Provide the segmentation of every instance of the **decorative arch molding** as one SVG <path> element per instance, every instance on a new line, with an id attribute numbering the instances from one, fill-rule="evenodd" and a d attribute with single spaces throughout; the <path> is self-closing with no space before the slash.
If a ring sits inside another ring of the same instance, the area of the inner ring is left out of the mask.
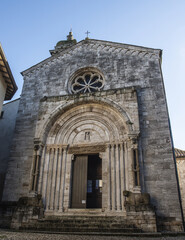
<path id="1" fill-rule="evenodd" d="M 75 96 L 71 96 L 55 97 L 43 99 L 40 107 L 41 111 L 38 119 L 35 138 L 35 144 L 39 145 L 34 150 L 33 163 L 30 189 L 37 192 L 42 195 L 47 214 L 65 214 L 71 207 L 71 198 L 73 161 L 77 156 L 92 155 L 99 155 L 102 160 L 102 180 L 103 184 L 102 193 L 102 209 L 108 213 L 124 211 L 124 198 L 122 194 L 124 190 L 140 192 L 140 184 L 138 152 L 138 145 L 137 140 L 139 132 L 137 105 L 137 99 L 132 90 L 123 91 L 117 92 L 114 91 L 91 94 L 86 94 Z M 127 107 L 126 101 L 133 101 L 132 113 L 130 108 L 130 114 L 125 110 Z M 116 103 L 116 92 L 121 100 Z M 55 107 L 55 111 L 51 112 L 49 111 Z"/>
<path id="2" fill-rule="evenodd" d="M 78 97 L 77 101 L 74 100 L 70 100 L 64 104 L 58 107 L 53 111 L 45 122 L 40 129 L 40 131 L 36 130 L 35 140 L 44 143 L 45 145 L 48 134 L 50 131 L 52 127 L 58 120 L 61 116 L 67 112 L 72 111 L 74 108 L 79 107 L 83 105 L 85 106 L 88 104 L 97 104 L 97 105 L 106 107 L 107 109 L 110 108 L 110 110 L 116 113 L 120 118 L 121 119 L 122 117 L 126 130 L 127 128 L 128 135 L 132 135 L 135 130 L 137 131 L 137 130 L 132 122 L 131 118 L 124 108 L 119 105 L 112 100 L 107 98 L 101 98 L 101 101 L 99 98 L 95 99 L 91 99 L 89 96 L 89 99 L 79 98 Z"/>
<path id="3" fill-rule="evenodd" d="M 123 130 L 126 135 L 127 131 L 124 121 L 115 114 L 115 112 L 113 113 L 106 108 L 98 104 L 94 104 L 90 103 L 92 104 L 87 104 L 75 107 L 63 114 L 55 123 L 50 130 L 47 139 L 47 144 L 70 144 L 74 143 L 74 139 L 77 135 L 81 134 L 85 135 L 86 132 L 93 133 L 94 143 L 100 142 L 100 138 L 102 138 L 102 142 L 110 142 L 117 141 L 123 139 Z M 83 135 L 79 138 L 79 142 L 83 143 Z M 98 134 L 101 133 L 102 137 Z"/>

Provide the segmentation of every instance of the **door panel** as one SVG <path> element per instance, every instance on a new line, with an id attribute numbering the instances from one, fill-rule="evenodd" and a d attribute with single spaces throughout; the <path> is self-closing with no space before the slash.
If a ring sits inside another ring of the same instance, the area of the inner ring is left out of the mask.
<path id="1" fill-rule="evenodd" d="M 88 165 L 87 184 L 87 208 L 102 208 L 102 161 L 99 157 L 98 155 L 89 155 L 88 158 Z"/>
<path id="2" fill-rule="evenodd" d="M 72 196 L 71 207 L 74 208 L 86 208 L 86 200 L 87 182 L 87 170 L 88 156 L 86 155 L 78 155 L 80 156 L 76 156 L 74 161 L 73 162 L 73 170 L 72 189 Z"/>

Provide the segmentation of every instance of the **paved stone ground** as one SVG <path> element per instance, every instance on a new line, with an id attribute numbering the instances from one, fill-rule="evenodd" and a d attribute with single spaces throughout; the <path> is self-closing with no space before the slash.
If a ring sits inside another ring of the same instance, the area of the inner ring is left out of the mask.
<path id="1" fill-rule="evenodd" d="M 84 235 L 86 234 L 80 235 L 61 234 L 49 233 L 41 233 L 21 232 L 14 232 L 6 230 L 0 230 L 0 240 L 51 240 L 100 240 L 185 240 L 185 233 L 182 237 L 182 235 L 173 236 L 173 235 L 170 236 L 164 235 L 146 236 L 148 235 L 128 236 L 101 236 L 96 234 L 92 235 Z"/>

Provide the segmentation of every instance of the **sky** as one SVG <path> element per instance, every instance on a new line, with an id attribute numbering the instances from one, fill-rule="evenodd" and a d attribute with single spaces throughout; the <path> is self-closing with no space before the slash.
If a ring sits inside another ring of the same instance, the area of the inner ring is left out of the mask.
<path id="1" fill-rule="evenodd" d="M 93 39 L 104 40 L 129 44 L 159 49 L 163 49 L 162 64 L 162 68 L 169 113 L 175 147 L 185 150 L 185 56 L 185 0 L 80 0 L 8 0 L 4 1 L 2 0 L 0 5 L 1 7 L 1 27 L 0 40 L 14 77 L 19 89 L 16 93 L 13 99 L 20 97 L 23 83 L 21 72 L 50 56 L 49 50 L 53 49 L 57 42 L 65 39 L 72 27 L 74 37 L 79 41 L 86 37 L 85 33 L 88 29 L 90 33 L 89 37 Z"/>

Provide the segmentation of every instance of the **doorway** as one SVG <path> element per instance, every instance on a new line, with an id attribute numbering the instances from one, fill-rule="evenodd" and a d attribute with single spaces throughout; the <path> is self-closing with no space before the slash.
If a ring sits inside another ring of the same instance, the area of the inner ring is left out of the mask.
<path id="1" fill-rule="evenodd" d="M 71 208 L 102 208 L 102 160 L 100 159 L 98 154 L 94 154 L 90 155 L 76 155 L 73 162 L 72 167 L 72 189 Z"/>

